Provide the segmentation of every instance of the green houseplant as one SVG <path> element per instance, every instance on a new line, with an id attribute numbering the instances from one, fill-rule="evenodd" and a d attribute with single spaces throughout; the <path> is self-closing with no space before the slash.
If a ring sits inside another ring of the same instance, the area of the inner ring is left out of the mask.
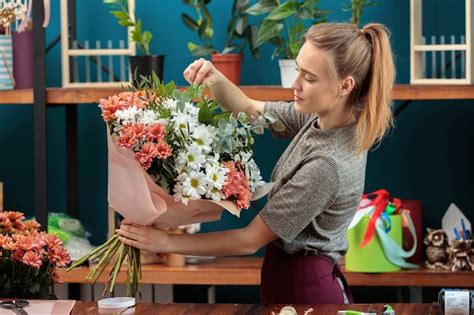
<path id="1" fill-rule="evenodd" d="M 351 17 L 350 22 L 359 26 L 360 27 L 361 18 L 364 11 L 364 7 L 371 6 L 378 4 L 374 1 L 370 0 L 351 0 L 346 3 L 343 4 L 342 9 L 342 10 L 347 12 L 351 12 Z"/>
<path id="2" fill-rule="evenodd" d="M 306 29 L 306 24 L 313 24 L 326 21 L 328 11 L 318 9 L 319 0 L 308 0 L 304 1 L 292 0 L 288 0 L 284 2 L 279 0 L 259 0 L 245 11 L 248 14 L 257 16 L 262 15 L 266 15 L 262 21 L 257 35 L 256 46 L 258 47 L 267 42 L 272 43 L 275 47 L 271 58 L 282 57 L 279 61 L 281 77 L 283 87 L 290 87 L 296 77 L 296 69 L 295 59 L 301 47 L 302 43 L 301 39 Z"/>
<path id="3" fill-rule="evenodd" d="M 197 57 L 210 56 L 217 69 L 233 82 L 238 85 L 240 82 L 240 74 L 242 55 L 244 50 L 248 46 L 254 58 L 258 58 L 259 52 L 256 41 L 258 30 L 257 26 L 248 24 L 248 15 L 246 12 L 249 6 L 249 0 L 234 0 L 229 21 L 226 28 L 227 36 L 223 50 L 219 51 L 213 47 L 211 41 L 214 34 L 212 23 L 212 17 L 207 7 L 211 0 L 183 0 L 183 3 L 195 9 L 197 18 L 194 19 L 184 12 L 182 15 L 182 19 L 186 26 L 192 30 L 197 32 L 198 37 L 205 43 L 200 45 L 188 41 L 188 48 L 192 55 Z"/>
<path id="4" fill-rule="evenodd" d="M 129 11 L 128 0 L 103 0 L 103 3 L 109 5 L 113 10 L 109 12 L 117 19 L 118 24 L 124 27 L 131 27 L 131 40 L 135 42 L 141 52 L 141 54 L 137 56 L 130 56 L 130 66 L 132 74 L 133 74 L 139 77 L 140 75 L 147 76 L 151 76 L 153 72 L 161 79 L 163 79 L 164 60 L 165 56 L 163 55 L 151 55 L 149 47 L 153 36 L 150 31 L 144 31 L 142 27 L 142 21 L 139 19 L 134 19 Z"/>

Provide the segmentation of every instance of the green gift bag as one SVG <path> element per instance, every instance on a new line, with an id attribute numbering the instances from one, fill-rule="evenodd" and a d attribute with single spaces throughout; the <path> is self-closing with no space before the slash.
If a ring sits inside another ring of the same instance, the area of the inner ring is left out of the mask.
<path id="1" fill-rule="evenodd" d="M 349 245 L 345 260 L 345 269 L 349 271 L 362 272 L 389 272 L 401 270 L 403 268 L 418 268 L 419 266 L 405 261 L 405 258 L 412 256 L 416 248 L 416 237 L 414 225 L 407 211 L 402 211 L 401 214 L 388 215 L 384 215 L 384 219 L 380 218 L 376 220 L 375 228 L 376 232 L 372 239 L 365 246 L 361 247 L 370 217 L 376 207 L 369 207 L 366 209 L 358 210 L 348 229 L 347 236 Z M 402 240 L 403 236 L 402 227 L 403 227 L 402 220 L 405 220 L 411 233 L 415 240 L 412 249 L 408 251 L 404 251 L 402 247 Z"/>
<path id="2" fill-rule="evenodd" d="M 368 244 L 362 248 L 360 246 L 363 240 L 370 217 L 366 214 L 356 226 L 348 230 L 347 235 L 349 248 L 345 258 L 345 269 L 349 271 L 364 272 L 388 272 L 401 270 L 400 266 L 394 264 L 387 259 L 379 237 L 377 233 Z M 391 224 L 391 228 L 387 235 L 400 246 L 402 246 L 402 224 L 401 215 L 390 215 Z"/>

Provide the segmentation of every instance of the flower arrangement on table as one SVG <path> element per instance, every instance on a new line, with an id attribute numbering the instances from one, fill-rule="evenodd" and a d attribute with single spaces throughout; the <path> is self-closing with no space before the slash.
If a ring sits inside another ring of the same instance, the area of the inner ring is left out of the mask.
<path id="1" fill-rule="evenodd" d="M 55 298 L 51 291 L 53 283 L 61 283 L 62 279 L 56 271 L 57 267 L 65 267 L 69 262 L 69 253 L 63 248 L 61 240 L 55 235 L 40 231 L 39 232 L 40 224 L 33 220 L 24 221 L 25 217 L 21 212 L 10 211 L 0 212 L 0 297 L 7 298 L 11 297 L 20 298 Z"/>
<path id="2" fill-rule="evenodd" d="M 172 228 L 194 223 L 218 220 L 224 208 L 238 216 L 241 209 L 249 208 L 251 199 L 257 199 L 265 195 L 273 185 L 264 183 L 253 157 L 254 139 L 251 132 L 263 133 L 263 128 L 272 123 L 277 129 L 283 126 L 271 112 L 257 117 L 248 117 L 243 112 L 234 117 L 230 112 L 221 111 L 216 101 L 203 96 L 204 86 L 194 85 L 183 91 L 178 90 L 173 82 L 167 84 L 161 83 L 157 76 L 143 79 L 135 90 L 120 93 L 101 100 L 99 106 L 108 131 L 108 164 L 109 169 L 108 190 L 108 204 L 129 221 L 144 225 L 152 225 L 162 228 Z M 141 271 L 139 250 L 124 244 L 115 235 L 104 244 L 71 265 L 70 269 L 79 266 L 87 260 L 100 259 L 86 278 L 95 282 L 108 264 L 114 261 L 106 286 L 112 292 L 118 274 L 126 256 L 128 256 L 127 283 L 126 295 L 135 296 Z"/>

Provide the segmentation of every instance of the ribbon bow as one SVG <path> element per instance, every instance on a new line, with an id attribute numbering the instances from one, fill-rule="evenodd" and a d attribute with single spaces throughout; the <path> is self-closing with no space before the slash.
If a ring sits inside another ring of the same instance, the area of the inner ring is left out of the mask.
<path id="1" fill-rule="evenodd" d="M 363 240 L 360 246 L 362 248 L 370 242 L 374 234 L 377 220 L 381 215 L 386 208 L 389 203 L 390 199 L 390 195 L 386 189 L 382 189 L 366 194 L 362 195 L 362 200 L 365 200 L 364 204 L 364 208 L 367 206 L 374 206 L 375 209 L 370 218 L 367 227 Z M 401 209 L 401 200 L 397 198 L 393 198 L 392 201 L 395 207 L 395 213 L 400 213 Z"/>

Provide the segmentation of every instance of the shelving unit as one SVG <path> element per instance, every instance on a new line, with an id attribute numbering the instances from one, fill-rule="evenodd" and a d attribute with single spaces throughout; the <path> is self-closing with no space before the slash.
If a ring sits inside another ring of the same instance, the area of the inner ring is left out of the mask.
<path id="1" fill-rule="evenodd" d="M 46 159 L 46 112 L 47 106 L 65 106 L 66 111 L 67 131 L 66 129 L 68 164 L 67 174 L 68 190 L 68 213 L 78 216 L 78 203 L 77 144 L 77 104 L 91 104 L 96 105 L 100 99 L 121 92 L 121 89 L 115 88 L 47 88 L 35 87 L 35 89 L 0 91 L 0 104 L 14 104 L 19 105 L 34 104 L 35 138 L 35 207 L 36 215 L 43 227 L 47 226 L 47 203 L 46 198 L 47 194 Z M 392 100 L 405 101 L 395 112 L 399 113 L 400 109 L 415 100 L 451 100 L 474 99 L 474 85 L 417 85 L 401 84 L 394 87 Z M 252 98 L 260 100 L 293 100 L 293 90 L 282 88 L 278 86 L 240 86 L 245 94 Z"/>

